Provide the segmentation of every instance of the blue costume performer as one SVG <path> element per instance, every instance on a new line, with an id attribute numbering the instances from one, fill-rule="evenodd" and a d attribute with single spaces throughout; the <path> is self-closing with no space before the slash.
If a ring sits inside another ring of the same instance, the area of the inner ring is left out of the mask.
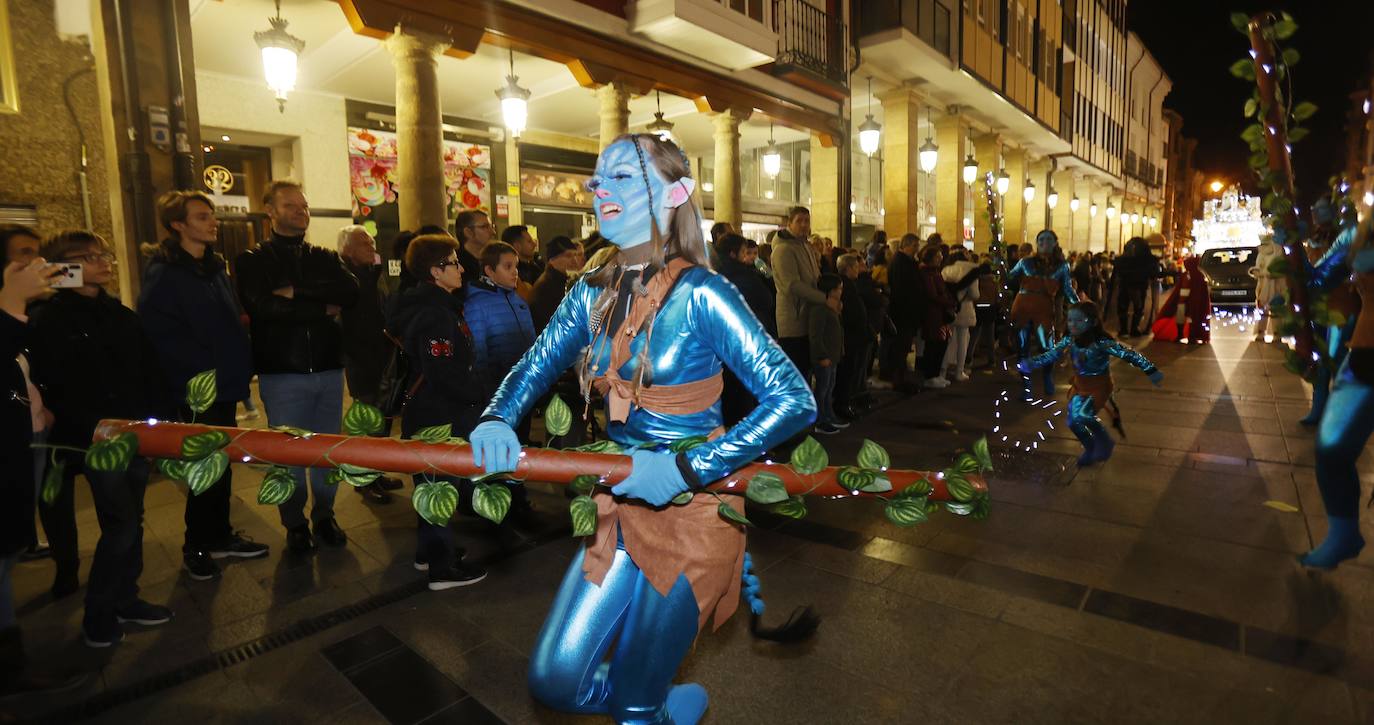
<path id="1" fill-rule="evenodd" d="M 1361 314 L 1355 322 L 1348 352 L 1338 368 L 1318 429 L 1316 444 L 1316 475 L 1328 519 L 1328 530 L 1325 540 L 1314 550 L 1300 557 L 1302 565 L 1316 569 L 1332 569 L 1342 561 L 1358 556 L 1365 543 L 1359 531 L 1358 518 L 1360 483 L 1356 462 L 1374 429 L 1374 314 Z M 1364 306 L 1374 305 L 1374 249 L 1369 246 L 1370 228 L 1374 217 L 1367 217 L 1359 227 L 1346 227 L 1315 267 L 1308 284 L 1325 288 L 1343 282 L 1353 274 L 1355 286 Z"/>
<path id="2" fill-rule="evenodd" d="M 708 269 L 688 160 L 675 145 L 648 134 L 621 136 L 602 152 L 590 183 L 601 233 L 619 249 L 575 284 L 540 337 L 504 380 L 471 439 L 476 464 L 491 472 L 514 470 L 520 445 L 512 428 L 567 368 L 579 362 L 584 396 L 593 385 L 606 396 L 609 437 L 634 450 L 632 474 L 610 491 L 597 491 L 598 529 L 569 567 L 535 647 L 528 679 L 533 697 L 552 708 L 573 713 L 608 714 L 620 723 L 696 723 L 707 706 L 706 692 L 697 684 L 672 685 L 673 675 L 709 617 L 718 628 L 737 608 L 746 556 L 743 527 L 720 518 L 714 497 L 698 492 L 686 505 L 668 505 L 675 497 L 728 475 L 812 423 L 817 408 L 805 380 L 751 312 L 735 286 Z M 757 408 L 726 432 L 721 413 L 722 366 L 728 367 L 759 402 Z M 667 443 L 703 435 L 711 440 L 680 454 L 664 450 Z M 740 496 L 725 496 L 738 511 L 744 507 Z"/>
<path id="3" fill-rule="evenodd" d="M 1068 417 L 1070 428 L 1086 449 L 1077 461 L 1080 467 L 1107 460 L 1115 445 L 1096 413 L 1106 405 L 1113 391 L 1113 383 L 1109 368 L 1111 357 L 1122 359 L 1143 371 L 1156 386 L 1160 384 L 1163 374 L 1143 355 L 1110 337 L 1102 328 L 1096 304 L 1087 301 L 1074 304 L 1067 314 L 1068 335 L 1056 342 L 1051 349 L 1033 358 L 1018 362 L 1018 369 L 1028 375 L 1033 369 L 1053 366 L 1068 350 L 1074 366 L 1074 376 L 1069 394 Z"/>
<path id="4" fill-rule="evenodd" d="M 1349 267 L 1346 261 L 1350 237 L 1346 238 L 1343 248 L 1338 251 L 1335 241 L 1340 234 L 1334 210 L 1325 196 L 1313 203 L 1312 216 L 1316 226 L 1307 241 L 1310 259 L 1326 262 L 1326 271 L 1310 278 L 1314 286 L 1327 292 L 1329 306 L 1346 314 L 1346 325 L 1328 325 L 1326 332 L 1326 358 L 1318 364 L 1315 377 L 1312 383 L 1313 391 L 1311 410 L 1299 422 L 1305 426 L 1317 426 L 1321 420 L 1329 394 L 1334 372 L 1338 370 L 1347 352 L 1347 346 L 1353 333 L 1359 305 L 1353 285 L 1349 280 Z M 1276 238 L 1282 239 L 1284 235 L 1276 232 Z M 1309 267 L 1310 272 L 1318 271 Z"/>
<path id="5" fill-rule="evenodd" d="M 1055 322 L 1058 311 L 1058 300 L 1061 292 L 1072 305 L 1078 303 L 1079 299 L 1072 285 L 1069 266 L 1058 245 L 1057 234 L 1047 228 L 1036 235 L 1037 255 L 1020 259 L 1009 273 L 1009 282 L 1019 280 L 1019 289 L 1010 310 L 1011 321 L 1017 332 L 1023 362 L 1030 356 L 1032 341 L 1037 342 L 1041 351 L 1048 351 L 1055 346 Z M 1053 397 L 1055 390 L 1052 365 L 1046 365 L 1042 374 L 1045 397 Z M 1032 397 L 1029 381 L 1025 392 L 1027 401 Z"/>

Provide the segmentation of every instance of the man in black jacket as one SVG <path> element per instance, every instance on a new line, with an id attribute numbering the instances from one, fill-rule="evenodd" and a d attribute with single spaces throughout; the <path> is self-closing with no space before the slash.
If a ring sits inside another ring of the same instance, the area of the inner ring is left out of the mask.
<path id="1" fill-rule="evenodd" d="M 203 371 L 216 371 L 216 400 L 205 412 L 195 415 L 185 404 L 178 404 L 178 419 L 211 425 L 234 427 L 238 403 L 248 398 L 252 367 L 248 336 L 241 323 L 239 307 L 228 278 L 224 259 L 209 248 L 217 241 L 218 227 L 211 198 L 200 192 L 171 191 L 158 198 L 159 220 L 170 235 L 156 248 L 148 265 L 138 303 L 139 316 L 166 372 L 168 400 L 183 401 L 188 380 Z M 183 566 L 191 578 L 201 582 L 219 576 L 220 570 L 214 559 L 265 557 L 269 547 L 249 540 L 236 533 L 230 523 L 232 471 L 227 468 L 219 480 L 200 495 L 188 495 L 185 513 L 186 534 L 183 549 Z"/>
<path id="2" fill-rule="evenodd" d="M 106 292 L 104 286 L 112 283 L 114 256 L 102 238 L 83 230 L 60 233 L 45 242 L 41 251 L 45 259 L 82 266 L 83 286 L 59 291 L 51 300 L 33 308 L 30 323 L 34 382 L 43 388 L 46 403 L 56 416 L 50 443 L 84 449 L 90 446 L 97 423 L 103 418 L 125 419 L 168 418 L 172 410 L 157 355 L 136 314 Z M 81 456 L 58 458 L 64 467 L 62 487 L 53 508 L 65 512 L 71 510 L 75 475 L 83 472 L 89 484 L 101 532 L 88 580 L 83 631 L 87 646 L 104 648 L 123 640 L 123 623 L 162 624 L 173 618 L 171 610 L 138 598 L 138 583 L 143 561 L 143 502 L 149 471 L 147 459 L 135 455 L 125 471 L 104 472 L 85 469 Z M 76 550 L 75 519 L 66 519 L 72 530 L 63 532 L 56 525 L 47 529 L 57 559 L 61 550 Z"/>
<path id="3" fill-rule="evenodd" d="M 775 310 L 777 292 L 771 280 L 767 279 L 754 265 L 758 252 L 757 243 L 727 229 L 714 245 L 715 258 L 718 263 L 717 271 L 734 285 L 742 295 L 746 304 L 762 324 L 769 335 L 776 339 L 778 334 Z M 721 397 L 723 422 L 727 426 L 737 423 L 757 407 L 757 401 L 732 372 L 725 368 Z"/>
<path id="4" fill-rule="evenodd" d="M 466 210 L 459 213 L 454 223 L 454 237 L 461 243 L 457 253 L 464 270 L 463 276 L 464 288 L 455 293 L 462 297 L 468 286 L 482 278 L 482 267 L 480 260 L 482 251 L 494 236 L 494 229 L 487 214 L 479 210 Z"/>
<path id="5" fill-rule="evenodd" d="M 843 357 L 838 367 L 834 393 L 834 407 L 838 415 L 848 419 L 858 418 L 862 407 L 859 403 L 876 339 L 876 331 L 872 326 L 862 281 L 860 275 L 867 271 L 863 257 L 856 253 L 846 253 L 837 258 L 836 265 L 843 284 L 841 303 L 841 324 L 844 336 Z"/>
<path id="6" fill-rule="evenodd" d="M 906 360 L 924 312 L 923 278 L 914 256 L 920 244 L 919 236 L 908 232 L 900 240 L 889 264 L 888 281 L 890 292 L 889 315 L 895 329 L 891 346 L 887 346 L 887 358 L 881 362 L 881 376 L 896 386 L 910 393 L 915 387 L 908 379 L 910 372 Z"/>
<path id="7" fill-rule="evenodd" d="M 320 433 L 338 433 L 342 415 L 343 367 L 342 332 L 337 318 L 342 309 L 357 303 L 358 280 L 345 268 L 336 251 L 306 244 L 304 237 L 310 221 L 309 206 L 298 184 L 281 180 L 269 183 L 262 202 L 272 224 L 272 238 L 237 257 L 236 272 L 239 295 L 250 318 L 254 367 L 270 425 L 297 427 Z M 308 523 L 304 511 L 308 497 L 306 469 L 292 469 L 297 484 L 291 497 L 278 507 L 291 551 L 306 552 L 314 549 L 310 523 L 318 537 L 331 546 L 344 546 L 347 537 L 334 518 L 333 501 L 337 487 L 326 482 L 327 469 L 314 469 L 308 479 L 315 498 Z"/>
<path id="8" fill-rule="evenodd" d="M 539 278 L 533 285 L 529 305 L 536 333 L 542 332 L 566 294 L 571 282 L 571 275 L 581 269 L 585 263 L 581 245 L 567 237 L 559 235 L 548 241 L 545 257 L 547 262 Z"/>

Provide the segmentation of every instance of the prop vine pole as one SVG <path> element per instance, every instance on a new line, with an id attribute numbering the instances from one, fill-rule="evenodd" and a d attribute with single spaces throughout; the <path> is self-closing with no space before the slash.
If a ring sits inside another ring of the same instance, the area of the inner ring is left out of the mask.
<path id="1" fill-rule="evenodd" d="M 483 476 L 486 472 L 474 465 L 470 445 L 323 434 L 297 435 L 282 431 L 220 427 L 195 424 L 117 420 L 102 420 L 95 431 L 95 441 L 111 440 L 125 433 L 137 434 L 139 455 L 156 458 L 177 458 L 183 455 L 183 441 L 189 436 L 218 430 L 228 435 L 231 442 L 223 449 L 232 462 L 308 467 L 330 467 L 346 464 L 395 473 L 449 475 L 472 478 Z M 512 478 L 569 485 L 578 476 L 596 472 L 604 485 L 616 484 L 631 472 L 630 456 L 547 449 L 525 448 Z M 841 467 L 828 467 L 809 475 L 800 474 L 785 464 L 754 464 L 745 467 L 707 488 L 717 492 L 743 493 L 754 476 L 767 472 L 780 478 L 789 495 L 849 496 L 870 494 L 852 492 L 838 482 Z M 889 469 L 885 473 L 896 492 L 925 479 L 931 487 L 929 501 L 953 501 L 941 472 Z M 988 491 L 984 478 L 973 471 L 962 475 L 980 496 Z"/>
<path id="2" fill-rule="evenodd" d="M 1312 364 L 1315 347 L 1311 309 L 1306 281 L 1301 274 L 1306 265 L 1294 202 L 1295 193 L 1288 137 L 1288 103 L 1292 100 L 1284 97 L 1277 84 L 1279 65 L 1273 40 L 1274 15 L 1262 12 L 1251 17 L 1247 27 L 1255 78 L 1260 99 L 1259 118 L 1266 144 L 1272 191 L 1279 195 L 1284 202 L 1272 211 L 1276 218 L 1274 226 L 1288 230 L 1288 238 L 1284 247 L 1287 269 L 1286 277 L 1290 302 L 1300 321 L 1295 337 L 1295 351 L 1302 366 L 1306 368 Z"/>

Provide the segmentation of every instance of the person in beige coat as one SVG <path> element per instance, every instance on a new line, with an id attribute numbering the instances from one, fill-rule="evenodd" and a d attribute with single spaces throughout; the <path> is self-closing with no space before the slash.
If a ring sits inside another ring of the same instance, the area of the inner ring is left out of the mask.
<path id="1" fill-rule="evenodd" d="M 801 372 L 804 379 L 810 379 L 811 368 L 808 335 L 809 306 L 826 304 L 826 295 L 816 287 L 820 272 L 819 258 L 807 241 L 810 234 L 810 214 L 808 208 L 798 206 L 788 210 L 787 226 L 774 237 L 772 257 L 773 277 L 777 291 L 776 308 L 779 343 L 783 350 Z"/>

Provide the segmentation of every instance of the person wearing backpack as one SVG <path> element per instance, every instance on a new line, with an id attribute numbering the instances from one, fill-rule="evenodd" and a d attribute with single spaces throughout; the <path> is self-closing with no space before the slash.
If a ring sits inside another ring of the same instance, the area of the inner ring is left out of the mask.
<path id="1" fill-rule="evenodd" d="M 452 293 L 462 287 L 464 271 L 457 257 L 458 241 L 443 233 L 417 236 L 407 248 L 405 264 L 419 283 L 397 296 L 387 328 L 400 337 L 410 366 L 410 377 L 401 417 L 402 439 L 409 439 L 423 428 L 451 425 L 451 436 L 467 438 L 477 424 L 487 399 L 484 387 L 476 384 L 472 340 L 463 316 L 461 300 Z M 415 569 L 429 573 L 429 590 L 437 591 L 477 583 L 487 575 L 482 568 L 464 563 L 449 526 L 432 524 L 417 514 L 417 551 L 414 562 Z M 434 479 L 459 484 L 459 479 L 437 475 Z"/>

